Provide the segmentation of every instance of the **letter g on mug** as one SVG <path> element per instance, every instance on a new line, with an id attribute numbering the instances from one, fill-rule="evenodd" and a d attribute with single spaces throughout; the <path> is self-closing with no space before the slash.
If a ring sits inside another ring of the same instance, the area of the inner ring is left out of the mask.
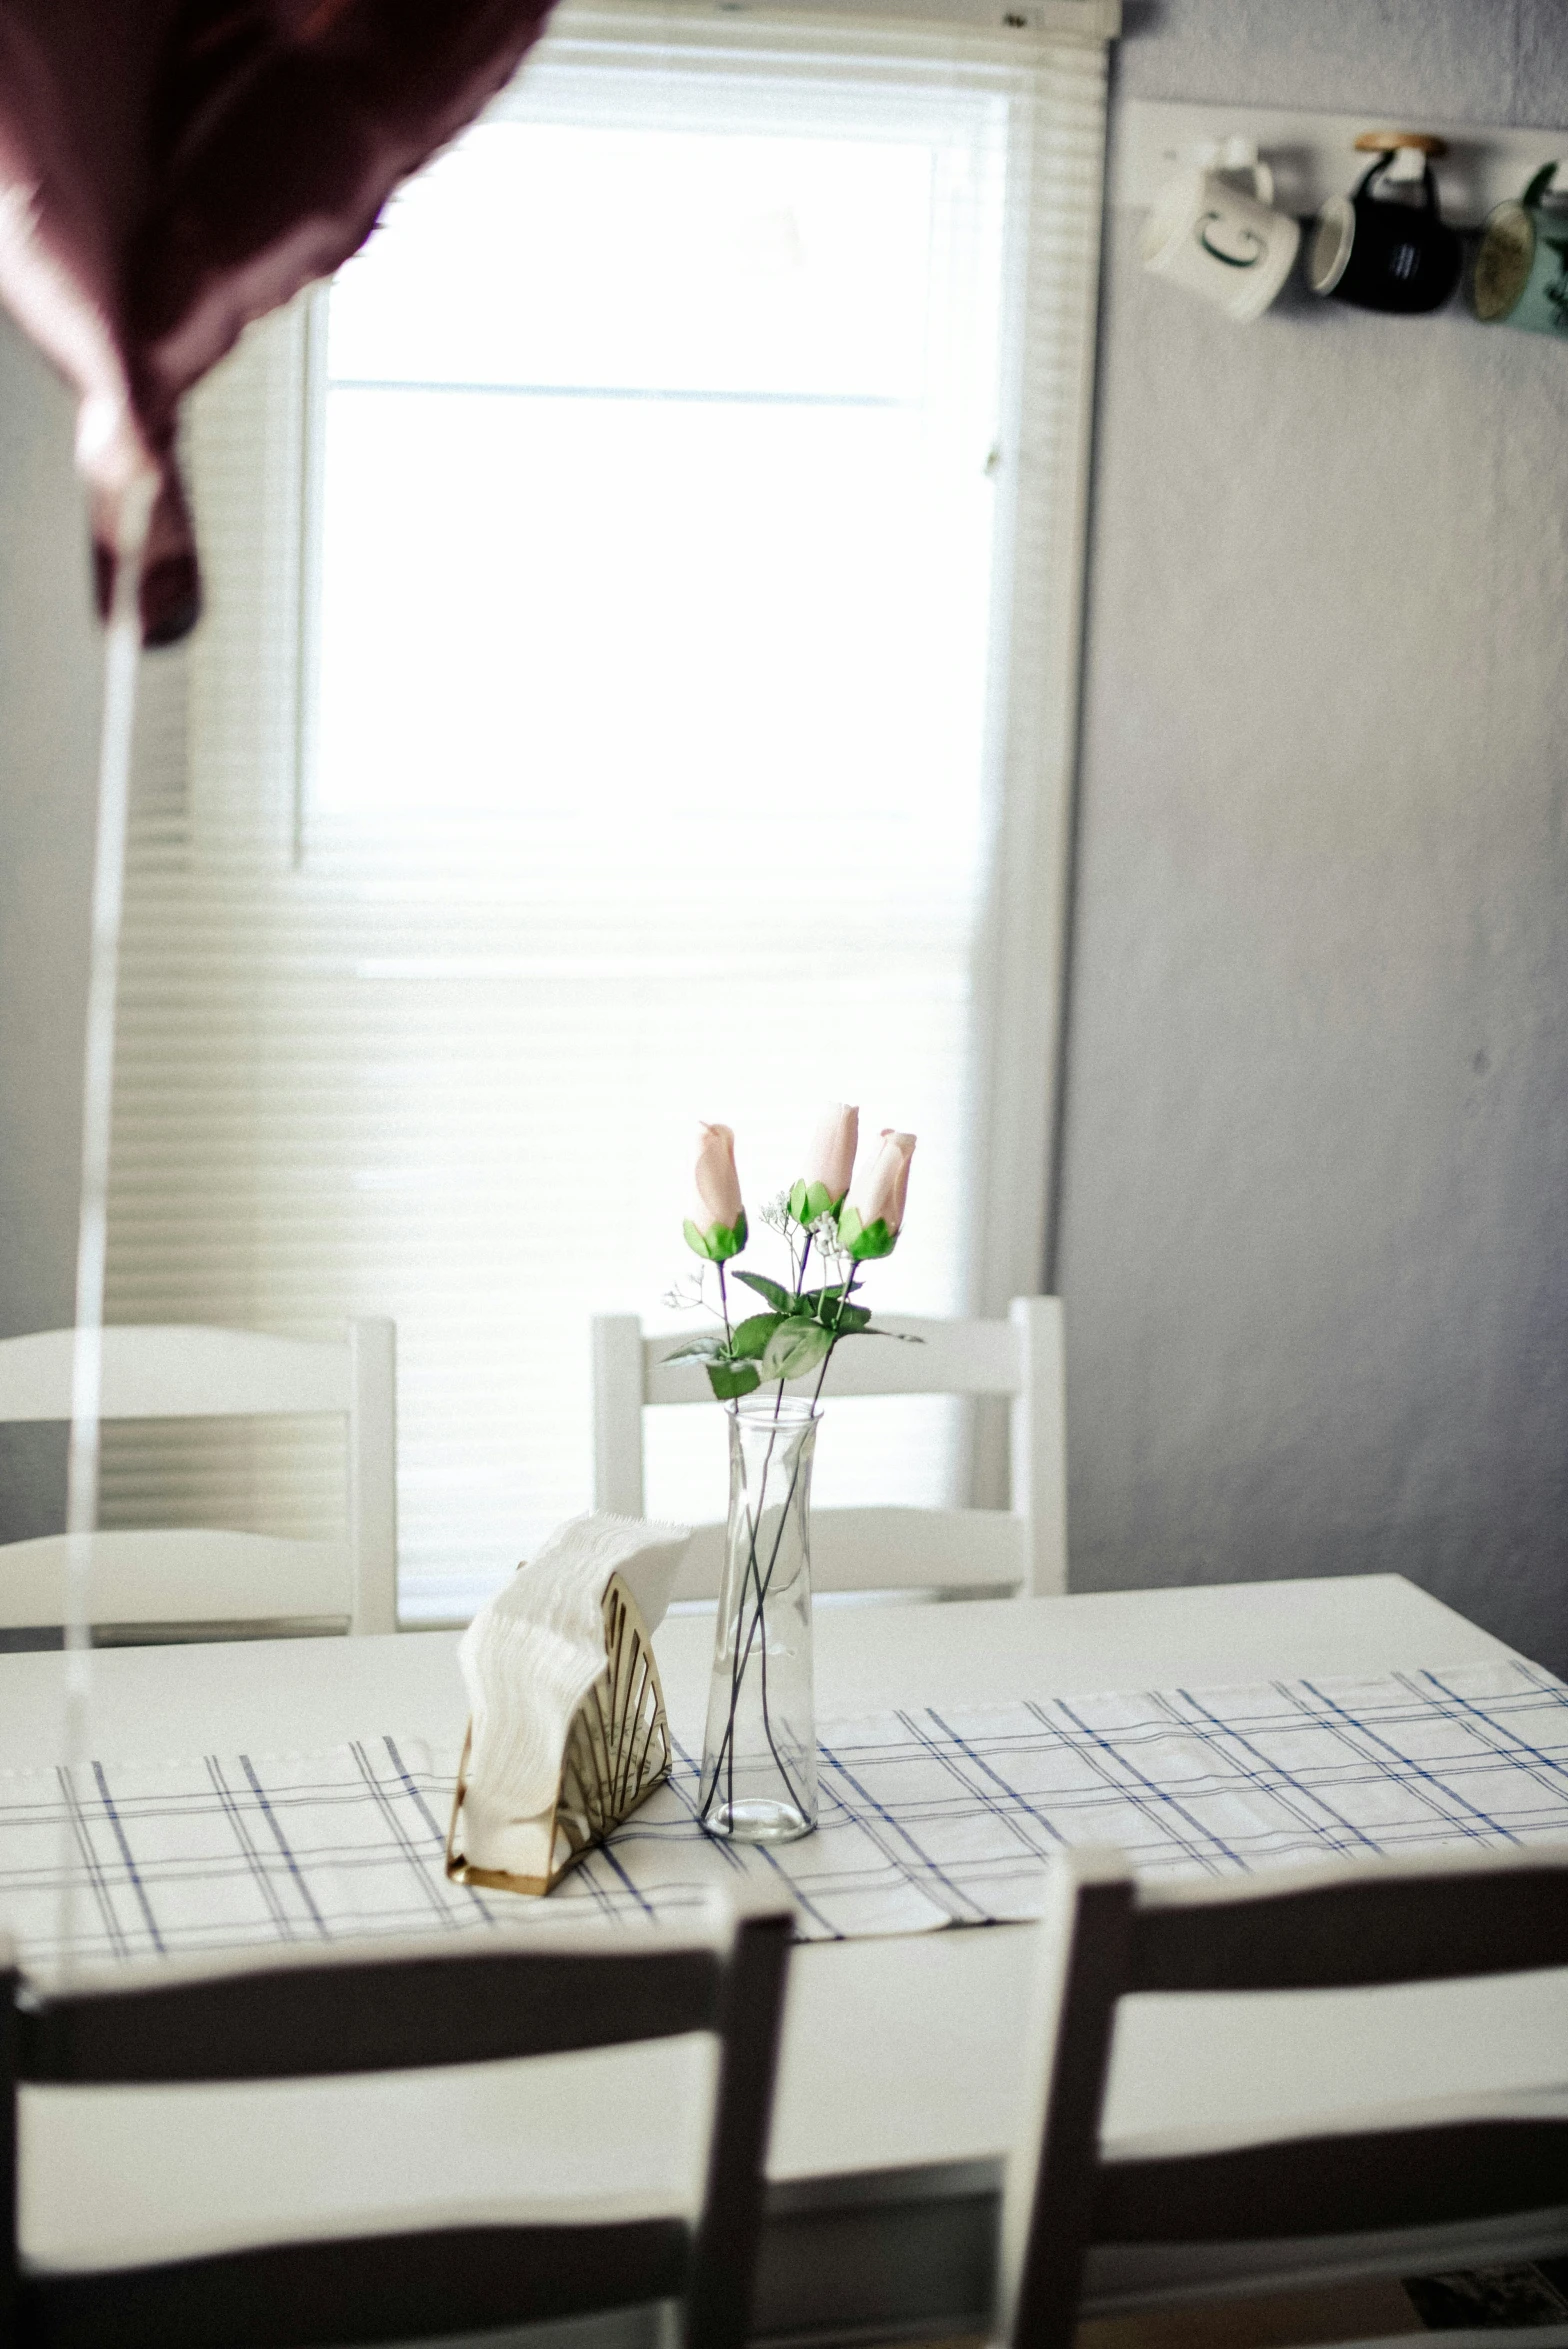
<path id="1" fill-rule="evenodd" d="M 1273 181 L 1267 165 L 1252 160 L 1231 169 L 1251 175 L 1254 192 L 1248 195 L 1228 172 L 1194 166 L 1174 176 L 1160 192 L 1144 230 L 1141 255 L 1146 269 L 1210 300 L 1235 321 L 1245 323 L 1258 318 L 1277 297 L 1293 266 L 1301 235 L 1297 220 L 1272 208 Z"/>

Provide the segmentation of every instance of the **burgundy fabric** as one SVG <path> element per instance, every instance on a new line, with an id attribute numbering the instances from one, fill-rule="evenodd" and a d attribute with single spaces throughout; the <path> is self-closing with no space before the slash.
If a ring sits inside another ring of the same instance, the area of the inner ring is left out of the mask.
<path id="1" fill-rule="evenodd" d="M 111 593 L 119 506 L 127 483 L 151 458 L 161 474 L 141 592 L 145 640 L 172 642 L 193 625 L 200 603 L 193 531 L 173 459 L 179 398 L 231 347 L 245 325 L 339 265 L 365 240 L 392 188 L 465 125 L 507 79 L 540 29 L 551 0 L 0 0 L 0 295 L 81 395 L 77 461 L 91 491 L 99 608 Z"/>

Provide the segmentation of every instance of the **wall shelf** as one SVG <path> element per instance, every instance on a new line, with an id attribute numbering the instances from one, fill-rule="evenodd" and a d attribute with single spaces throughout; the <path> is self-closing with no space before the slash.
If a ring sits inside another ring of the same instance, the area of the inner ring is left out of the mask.
<path id="1" fill-rule="evenodd" d="M 1128 100 L 1113 108 L 1109 184 L 1112 204 L 1130 208 L 1149 206 L 1162 182 L 1205 145 L 1238 136 L 1252 139 L 1275 175 L 1275 202 L 1282 210 L 1309 216 L 1330 195 L 1348 192 L 1372 158 L 1353 152 L 1357 135 L 1374 128 L 1434 131 L 1448 140 L 1449 154 L 1434 164 L 1443 216 L 1456 227 L 1477 226 L 1496 203 L 1520 194 L 1535 168 L 1554 155 L 1568 156 L 1568 130 L 1480 127 L 1369 109 L 1356 115 L 1334 115 L 1232 105 Z"/>

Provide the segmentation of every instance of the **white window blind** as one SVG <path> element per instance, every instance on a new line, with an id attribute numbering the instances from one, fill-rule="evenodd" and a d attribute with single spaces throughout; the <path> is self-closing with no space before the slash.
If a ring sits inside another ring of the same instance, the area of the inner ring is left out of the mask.
<path id="1" fill-rule="evenodd" d="M 1089 12 L 1058 4 L 1052 30 L 991 31 L 722 13 L 566 10 L 488 117 L 396 199 L 371 244 L 333 283 L 257 329 L 190 404 L 189 452 L 210 606 L 189 654 L 166 657 L 144 711 L 123 960 L 109 1271 L 110 1315 L 319 1331 L 366 1311 L 398 1320 L 401 1574 L 408 1613 L 458 1613 L 589 1494 L 588 1313 L 659 1305 L 689 1263 L 679 1237 L 696 1118 L 735 1124 L 752 1207 L 791 1179 L 821 1099 L 920 1133 L 907 1234 L 874 1289 L 890 1310 L 994 1309 L 1038 1282 L 1051 1108 L 1104 110 L 1104 46 Z M 105 1467 L 109 1519 L 315 1525 L 331 1507 L 338 1465 L 305 1434 L 116 1430 Z M 818 1467 L 824 1498 L 944 1499 L 968 1471 L 952 1406 L 909 1400 L 836 1406 Z M 700 1517 L 723 1509 L 718 1413 L 667 1414 L 650 1447 L 650 1507 Z"/>

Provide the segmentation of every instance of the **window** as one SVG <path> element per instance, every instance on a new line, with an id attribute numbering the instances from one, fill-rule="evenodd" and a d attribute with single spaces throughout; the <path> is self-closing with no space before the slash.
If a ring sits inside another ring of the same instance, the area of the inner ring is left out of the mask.
<path id="1" fill-rule="evenodd" d="M 191 457 L 211 598 L 185 677 L 153 698 L 132 855 L 111 1233 L 110 1311 L 315 1330 L 360 1310 L 398 1318 L 401 1559 L 406 1610 L 458 1613 L 588 1493 L 587 1313 L 636 1307 L 650 1319 L 685 1262 L 679 1231 L 696 1117 L 734 1123 L 752 1201 L 788 1179 L 824 1096 L 920 1132 L 909 1230 L 876 1293 L 902 1310 L 994 1308 L 1038 1280 L 1050 1104 L 1103 91 L 1099 40 L 571 10 L 487 117 L 396 199 L 369 247 L 326 288 L 252 334 L 193 404 Z M 836 1407 L 818 1467 L 824 1497 L 941 1500 L 971 1472 L 953 1406 L 913 1401 Z M 722 1507 L 718 1414 L 672 1414 L 650 1449 L 650 1507 L 704 1517 Z M 180 1472 L 193 1506 L 254 1522 L 270 1467 L 231 1445 Z M 131 1522 L 176 1469 L 162 1438 L 118 1430 L 106 1468 L 106 1515 Z M 301 1441 L 286 1462 L 289 1523 L 309 1520 L 332 1474 Z"/>

